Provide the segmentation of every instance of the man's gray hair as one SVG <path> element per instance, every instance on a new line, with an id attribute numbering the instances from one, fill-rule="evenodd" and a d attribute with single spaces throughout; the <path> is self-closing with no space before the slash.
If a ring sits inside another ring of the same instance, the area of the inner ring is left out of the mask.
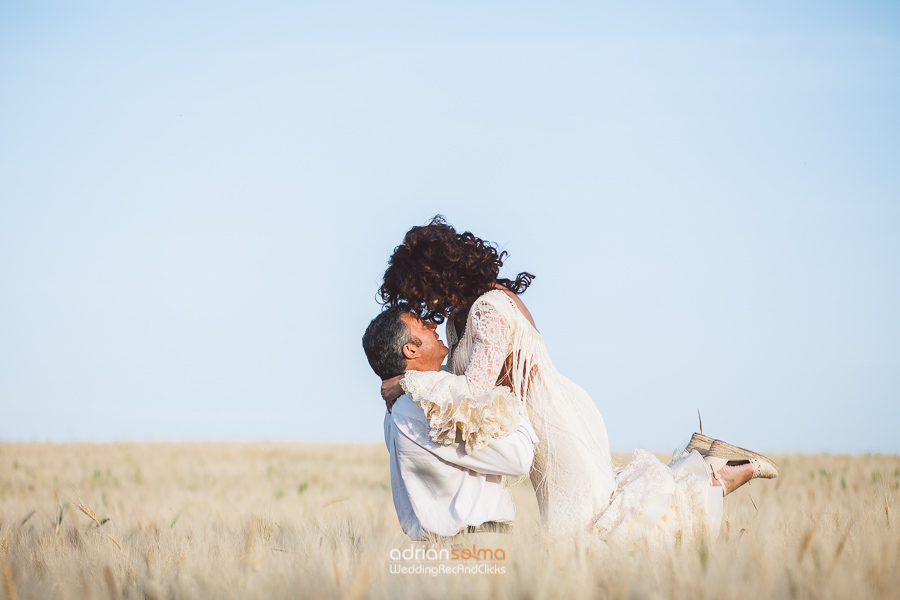
<path id="1" fill-rule="evenodd" d="M 408 305 L 402 304 L 386 308 L 370 322 L 362 339 L 362 344 L 369 363 L 374 372 L 383 380 L 404 374 L 407 366 L 407 362 L 402 349 L 405 344 L 412 343 L 418 346 L 422 344 L 421 340 L 413 336 L 407 324 L 401 319 L 402 315 L 411 312 Z"/>

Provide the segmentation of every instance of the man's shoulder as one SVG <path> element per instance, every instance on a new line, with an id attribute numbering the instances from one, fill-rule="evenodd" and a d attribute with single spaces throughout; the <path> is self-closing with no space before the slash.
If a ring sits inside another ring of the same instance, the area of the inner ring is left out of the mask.
<path id="1" fill-rule="evenodd" d="M 398 439 L 407 439 L 417 445 L 422 446 L 427 446 L 431 444 L 429 432 L 430 430 L 428 420 L 422 409 L 411 400 L 405 393 L 395 403 L 389 416 L 390 421 L 385 422 L 396 432 L 402 435 Z"/>
<path id="2" fill-rule="evenodd" d="M 428 422 L 422 409 L 407 395 L 403 393 L 397 400 L 392 407 L 390 415 L 396 423 L 399 419 L 413 419 Z"/>

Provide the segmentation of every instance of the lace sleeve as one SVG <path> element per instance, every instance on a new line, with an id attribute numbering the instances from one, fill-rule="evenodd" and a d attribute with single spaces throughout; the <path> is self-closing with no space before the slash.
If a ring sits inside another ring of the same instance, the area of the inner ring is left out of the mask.
<path id="1" fill-rule="evenodd" d="M 487 302 L 477 302 L 472 307 L 468 324 L 470 328 L 473 345 L 471 358 L 465 372 L 471 393 L 476 394 L 486 393 L 497 385 L 506 360 L 510 338 L 510 328 L 497 309 Z"/>
<path id="2" fill-rule="evenodd" d="M 518 428 L 522 412 L 518 399 L 505 387 L 493 387 L 486 393 L 474 395 L 469 391 L 465 377 L 443 372 L 429 372 L 407 371 L 400 383 L 405 393 L 423 410 L 429 425 L 429 434 L 432 441 L 444 445 L 455 444 L 458 430 L 465 444 L 467 453 L 472 453 L 487 445 L 491 440 L 504 438 Z"/>

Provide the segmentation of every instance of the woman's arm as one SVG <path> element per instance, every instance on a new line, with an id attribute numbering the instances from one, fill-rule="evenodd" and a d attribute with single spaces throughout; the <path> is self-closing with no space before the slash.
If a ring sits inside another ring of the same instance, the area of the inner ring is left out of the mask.
<path id="1" fill-rule="evenodd" d="M 400 382 L 403 376 L 403 374 L 383 381 L 381 385 L 381 395 L 386 405 L 387 411 L 391 413 L 392 406 L 403 393 L 403 392 Z"/>
<path id="2" fill-rule="evenodd" d="M 470 391 L 474 394 L 485 393 L 498 385 L 503 375 L 509 347 L 510 333 L 509 325 L 492 305 L 486 302 L 475 303 L 470 312 L 469 324 L 472 338 L 472 354 L 465 371 L 465 375 Z"/>

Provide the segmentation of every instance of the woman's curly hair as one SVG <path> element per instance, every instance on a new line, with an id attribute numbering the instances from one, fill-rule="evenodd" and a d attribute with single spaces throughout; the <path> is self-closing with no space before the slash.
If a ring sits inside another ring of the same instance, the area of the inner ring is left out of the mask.
<path id="1" fill-rule="evenodd" d="M 535 276 L 526 272 L 519 273 L 514 281 L 498 277 L 507 252 L 499 252 L 493 243 L 478 238 L 470 232 L 459 233 L 439 214 L 425 225 L 413 227 L 407 232 L 401 245 L 395 248 L 388 265 L 379 292 L 382 304 L 389 305 L 405 302 L 424 320 L 439 323 L 443 322 L 449 311 L 468 308 L 479 296 L 492 289 L 495 282 L 518 294 L 524 293 Z"/>

